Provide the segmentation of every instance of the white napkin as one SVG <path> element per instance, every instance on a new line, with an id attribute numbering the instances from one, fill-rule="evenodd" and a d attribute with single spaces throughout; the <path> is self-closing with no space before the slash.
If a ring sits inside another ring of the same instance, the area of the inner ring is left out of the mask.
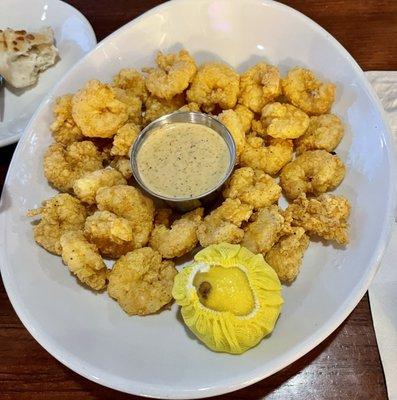
<path id="1" fill-rule="evenodd" d="M 396 214 L 391 238 L 389 244 L 382 260 L 380 268 L 369 290 L 369 296 L 374 326 L 378 345 L 383 366 L 389 398 L 391 400 L 397 400 L 397 216 Z M 387 114 L 394 139 L 395 146 L 397 143 L 397 71 L 370 71 L 365 73 L 376 92 Z"/>

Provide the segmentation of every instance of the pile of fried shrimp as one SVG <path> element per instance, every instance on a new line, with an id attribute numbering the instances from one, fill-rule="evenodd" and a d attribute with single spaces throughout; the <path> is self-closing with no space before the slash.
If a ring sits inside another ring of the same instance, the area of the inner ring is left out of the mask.
<path id="1" fill-rule="evenodd" d="M 174 54 L 157 53 L 155 67 L 144 68 L 141 72 L 132 68 L 123 69 L 108 83 L 92 80 L 74 94 L 66 94 L 56 99 L 53 106 L 54 119 L 50 127 L 54 143 L 49 146 L 44 155 L 44 174 L 49 184 L 61 193 L 43 202 L 40 208 L 28 211 L 28 215 L 39 218 L 34 225 L 34 240 L 47 251 L 62 257 L 63 262 L 78 279 L 93 291 L 106 291 L 130 315 L 147 315 L 166 308 L 172 300 L 171 290 L 176 273 L 175 261 L 199 246 L 203 247 L 224 242 L 242 245 L 257 254 L 261 254 L 278 275 L 281 282 L 288 285 L 295 280 L 311 238 L 319 238 L 343 246 L 347 246 L 350 206 L 347 198 L 329 193 L 341 183 L 345 175 L 345 165 L 334 151 L 344 136 L 344 126 L 339 117 L 330 112 L 335 96 L 335 84 L 320 81 L 311 70 L 295 67 L 281 78 L 278 68 L 265 62 L 260 62 L 240 74 L 227 64 L 219 62 L 207 62 L 198 66 L 186 49 Z M 237 160 L 234 172 L 226 184 L 217 204 L 208 209 L 198 208 L 182 215 L 150 198 L 139 189 L 134 181 L 128 156 L 130 147 L 144 126 L 161 116 L 177 111 L 202 111 L 215 116 L 228 128 L 236 143 Z M 282 192 L 290 203 L 284 210 L 278 204 Z M 110 269 L 103 260 L 114 260 Z"/>

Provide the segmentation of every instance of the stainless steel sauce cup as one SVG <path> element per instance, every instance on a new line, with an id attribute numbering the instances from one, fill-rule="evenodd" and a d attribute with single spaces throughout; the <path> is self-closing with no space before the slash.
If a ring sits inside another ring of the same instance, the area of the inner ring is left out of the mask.
<path id="1" fill-rule="evenodd" d="M 161 199 L 165 201 L 172 207 L 180 211 L 185 212 L 210 203 L 215 199 L 217 194 L 221 189 L 223 185 L 230 176 L 234 168 L 236 160 L 236 147 L 232 136 L 228 129 L 217 119 L 206 114 L 195 112 L 176 112 L 162 116 L 152 122 L 141 131 L 130 150 L 130 160 L 133 174 L 135 179 L 142 189 L 153 197 Z M 181 198 L 171 198 L 157 194 L 145 185 L 140 176 L 137 161 L 137 155 L 142 145 L 154 129 L 158 128 L 164 125 L 178 122 L 191 123 L 204 125 L 211 128 L 221 136 L 225 141 L 228 147 L 230 155 L 230 160 L 229 165 L 222 180 L 215 186 L 209 190 L 193 198 L 189 197 Z"/>

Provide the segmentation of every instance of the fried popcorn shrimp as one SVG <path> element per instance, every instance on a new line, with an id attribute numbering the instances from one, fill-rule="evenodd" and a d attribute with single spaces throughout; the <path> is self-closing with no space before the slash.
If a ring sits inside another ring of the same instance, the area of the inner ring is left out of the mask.
<path id="1" fill-rule="evenodd" d="M 181 107 L 178 111 L 183 112 L 199 112 L 201 111 L 199 106 L 197 103 L 191 102 Z"/>
<path id="2" fill-rule="evenodd" d="M 53 112 L 55 117 L 55 121 L 50 125 L 50 129 L 53 137 L 56 142 L 61 143 L 67 145 L 72 143 L 84 139 L 81 131 L 74 121 L 72 117 L 72 94 L 67 94 L 57 98 L 53 107 Z"/>
<path id="3" fill-rule="evenodd" d="M 147 99 L 148 93 L 146 88 L 145 79 L 143 75 L 134 68 L 121 69 L 118 74 L 113 77 L 113 86 L 121 89 L 127 91 L 128 95 L 135 97 L 139 99 L 143 102 Z"/>
<path id="4" fill-rule="evenodd" d="M 150 245 L 153 249 L 159 252 L 163 258 L 172 258 L 179 257 L 186 254 L 192 250 L 198 244 L 197 232 L 197 228 L 202 220 L 204 208 L 198 208 L 185 214 L 179 219 L 175 220 L 169 229 L 166 225 L 161 224 L 155 226 L 151 234 Z"/>
<path id="5" fill-rule="evenodd" d="M 345 175 L 346 168 L 341 160 L 336 156 L 329 153 L 324 150 L 315 150 L 305 152 L 300 155 L 293 161 L 286 165 L 283 169 L 280 175 L 280 184 L 288 199 L 295 199 L 302 193 L 318 195 L 335 188 L 341 183 Z"/>
<path id="6" fill-rule="evenodd" d="M 260 113 L 263 107 L 268 103 L 272 101 L 281 94 L 281 88 L 280 77 L 278 69 L 271 65 L 261 62 L 252 67 L 242 74 L 240 78 L 240 92 L 238 102 L 249 108 L 256 113 Z"/>
<path id="7" fill-rule="evenodd" d="M 96 80 L 92 80 L 87 82 L 85 86 L 74 95 L 72 99 L 72 116 L 77 125 L 81 130 L 84 136 L 93 137 L 100 137 L 105 138 L 114 136 L 118 129 L 127 121 L 128 117 L 127 106 L 122 102 L 117 100 L 114 92 L 111 87 Z"/>
<path id="8" fill-rule="evenodd" d="M 108 292 L 109 296 L 115 299 L 127 314 L 132 315 L 145 315 L 154 313 L 158 311 L 172 300 L 172 294 L 171 294 L 174 278 L 177 273 L 173 262 L 169 261 L 162 261 L 161 255 L 149 247 L 145 247 L 128 253 L 116 261 L 109 275 Z"/>
<path id="9" fill-rule="evenodd" d="M 178 110 L 184 105 L 185 101 L 183 95 L 177 95 L 169 100 L 161 99 L 154 96 L 149 96 L 145 104 L 146 109 L 144 117 L 144 123 L 147 124 L 160 117 Z"/>
<path id="10" fill-rule="evenodd" d="M 251 124 L 254 117 L 254 114 L 250 109 L 243 105 L 239 104 L 238 103 L 234 109 L 234 110 L 237 114 L 239 117 L 244 133 L 246 134 L 250 131 L 251 127 Z"/>
<path id="11" fill-rule="evenodd" d="M 74 182 L 85 174 L 102 168 L 102 158 L 101 154 L 96 147 L 91 141 L 83 141 L 81 142 L 75 142 L 67 146 L 57 143 L 50 146 L 47 150 L 44 156 L 44 173 L 49 183 L 61 191 L 69 191 L 72 189 Z"/>
<path id="12" fill-rule="evenodd" d="M 350 205 L 348 200 L 342 196 L 337 196 L 330 194 L 324 194 L 316 198 L 307 199 L 303 193 L 287 208 L 286 212 L 290 214 L 293 225 L 301 227 L 310 235 L 316 235 L 327 240 L 334 240 L 339 244 L 344 246 L 348 244 L 348 226 L 347 222 L 350 212 Z"/>
<path id="13" fill-rule="evenodd" d="M 88 242 L 81 231 L 68 231 L 61 236 L 60 241 L 62 249 L 62 256 L 63 262 L 67 265 L 69 269 L 78 279 L 89 287 L 94 290 L 101 290 L 105 288 L 106 284 L 106 277 L 107 269 L 95 245 Z"/>
<path id="14" fill-rule="evenodd" d="M 309 126 L 309 118 L 307 114 L 292 105 L 275 102 L 275 103 L 268 104 L 262 109 L 261 120 L 262 124 L 266 130 L 266 134 L 275 138 L 286 139 L 295 139 L 303 135 Z"/>
<path id="15" fill-rule="evenodd" d="M 168 208 L 157 208 L 155 212 L 154 221 L 154 225 L 163 225 L 168 228 L 169 228 L 171 224 L 171 220 L 173 216 L 173 212 L 172 209 Z"/>
<path id="16" fill-rule="evenodd" d="M 81 202 L 72 196 L 64 193 L 65 194 L 59 194 L 50 199 L 43 202 L 43 206 L 37 209 L 28 211 L 27 215 L 31 217 L 41 215 L 41 219 L 38 224 L 34 227 L 34 237 L 36 242 L 48 251 L 61 256 L 61 251 L 60 238 L 62 234 L 68 231 L 82 229 L 87 215 L 87 211 Z"/>
<path id="17" fill-rule="evenodd" d="M 115 169 L 111 168 L 106 168 L 87 173 L 83 176 L 75 181 L 73 186 L 73 190 L 76 196 L 82 201 L 88 204 L 95 204 L 95 197 L 97 192 L 99 188 L 104 187 L 108 187 L 116 185 L 124 185 L 127 183 L 125 179 L 121 173 Z"/>
<path id="18" fill-rule="evenodd" d="M 96 245 L 102 256 L 114 259 L 116 259 L 135 248 L 134 241 L 133 230 L 130 221 L 124 218 L 118 216 L 108 211 L 98 211 L 86 218 L 84 229 L 84 233 L 87 239 L 92 243 Z"/>
<path id="19" fill-rule="evenodd" d="M 188 86 L 192 80 L 197 70 L 196 64 L 194 60 L 186 50 L 181 50 L 179 53 L 166 55 L 161 52 L 157 52 L 156 61 L 158 68 L 147 68 L 143 71 L 147 73 L 146 82 L 147 88 L 151 94 L 159 98 L 169 100 L 178 94 L 181 94 Z"/>
<path id="20" fill-rule="evenodd" d="M 309 244 L 309 238 L 305 233 L 305 229 L 298 227 L 293 227 L 291 233 L 280 238 L 278 242 L 266 253 L 265 258 L 266 262 L 274 269 L 282 283 L 290 285 L 295 280 L 299 272 L 305 250 L 306 250 Z"/>
<path id="21" fill-rule="evenodd" d="M 292 160 L 293 152 L 293 144 L 291 140 L 289 140 L 270 138 L 269 145 L 265 146 L 265 142 L 263 138 L 254 136 L 251 136 L 247 138 L 244 150 L 240 157 L 240 164 L 243 166 L 248 166 L 254 169 L 259 169 L 272 176 L 276 175 L 280 170 L 284 166 Z"/>
<path id="22" fill-rule="evenodd" d="M 190 102 L 195 102 L 207 112 L 214 110 L 217 105 L 222 109 L 232 109 L 236 104 L 239 91 L 239 76 L 231 67 L 222 63 L 210 62 L 201 65 L 191 84 L 190 88 L 187 92 L 187 97 Z"/>
<path id="23" fill-rule="evenodd" d="M 305 134 L 298 138 L 295 142 L 297 154 L 302 154 L 304 151 L 322 149 L 331 152 L 338 146 L 344 135 L 344 127 L 340 119 L 336 115 L 330 114 L 325 114 L 318 116 L 314 116 L 310 118 L 309 126 Z"/>
<path id="24" fill-rule="evenodd" d="M 127 121 L 133 123 L 137 125 L 142 125 L 143 120 L 142 111 L 143 105 L 143 101 L 133 93 L 133 91 L 126 89 L 122 89 L 118 87 L 111 87 L 116 99 L 126 105 L 127 109 L 126 109 L 128 117 Z"/>
<path id="25" fill-rule="evenodd" d="M 130 160 L 128 157 L 122 157 L 116 156 L 111 160 L 110 165 L 113 168 L 117 170 L 122 174 L 124 178 L 128 180 L 132 177 L 132 170 Z"/>
<path id="26" fill-rule="evenodd" d="M 288 101 L 305 112 L 310 115 L 316 115 L 328 113 L 330 110 L 335 97 L 335 85 L 331 83 L 324 83 L 318 80 L 313 72 L 307 69 L 299 68 L 295 67 L 289 71 L 287 77 L 282 80 L 282 86 L 283 92 Z"/>
<path id="27" fill-rule="evenodd" d="M 281 194 L 281 188 L 272 177 L 260 170 L 255 170 L 250 167 L 242 167 L 234 171 L 223 192 L 224 197 L 233 199 L 238 198 L 243 203 L 250 204 L 255 209 L 263 208 L 271 205 L 277 202 Z"/>
<path id="28" fill-rule="evenodd" d="M 243 221 L 248 221 L 252 213 L 252 206 L 241 203 L 241 201 L 237 199 L 226 199 L 221 205 L 210 213 L 198 227 L 197 232 L 197 236 L 201 245 L 203 247 L 224 242 L 231 243 L 239 243 L 242 239 L 244 235 L 244 231 L 240 227 Z"/>
<path id="29" fill-rule="evenodd" d="M 278 240 L 282 236 L 291 231 L 289 222 L 282 213 L 278 206 L 273 205 L 269 207 L 261 209 L 257 213 L 253 215 L 253 221 L 245 229 L 244 237 L 241 243 L 242 245 L 251 251 L 256 254 L 262 253 L 263 254 L 267 253 Z"/>
<path id="30" fill-rule="evenodd" d="M 236 154 L 238 158 L 243 151 L 245 146 L 245 142 L 246 140 L 244 131 L 239 115 L 235 111 L 231 110 L 224 110 L 218 117 L 220 122 L 224 124 L 231 134 L 234 140 L 236 147 Z"/>
<path id="31" fill-rule="evenodd" d="M 137 248 L 145 246 L 149 239 L 152 228 L 154 216 L 154 205 L 152 200 L 142 194 L 139 190 L 134 187 L 125 185 L 116 185 L 116 186 L 100 188 L 97 192 L 96 199 L 98 209 L 102 211 L 106 210 L 111 212 L 130 221 L 132 227 L 135 247 Z"/>
<path id="32" fill-rule="evenodd" d="M 136 124 L 132 123 L 127 123 L 120 128 L 117 132 L 113 139 L 113 145 L 109 153 L 113 156 L 129 156 L 129 151 L 132 145 L 140 132 L 140 128 Z"/>

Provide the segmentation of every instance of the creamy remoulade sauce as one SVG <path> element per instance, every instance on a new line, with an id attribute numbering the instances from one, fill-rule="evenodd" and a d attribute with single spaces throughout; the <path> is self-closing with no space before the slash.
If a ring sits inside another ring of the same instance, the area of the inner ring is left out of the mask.
<path id="1" fill-rule="evenodd" d="M 230 155 L 228 147 L 224 139 L 215 131 L 205 125 L 181 122 L 167 124 L 157 128 L 150 132 L 137 153 L 137 165 L 139 174 L 146 187 L 155 193 L 170 198 L 193 198 L 208 191 L 220 183 L 227 171 L 230 161 Z"/>

